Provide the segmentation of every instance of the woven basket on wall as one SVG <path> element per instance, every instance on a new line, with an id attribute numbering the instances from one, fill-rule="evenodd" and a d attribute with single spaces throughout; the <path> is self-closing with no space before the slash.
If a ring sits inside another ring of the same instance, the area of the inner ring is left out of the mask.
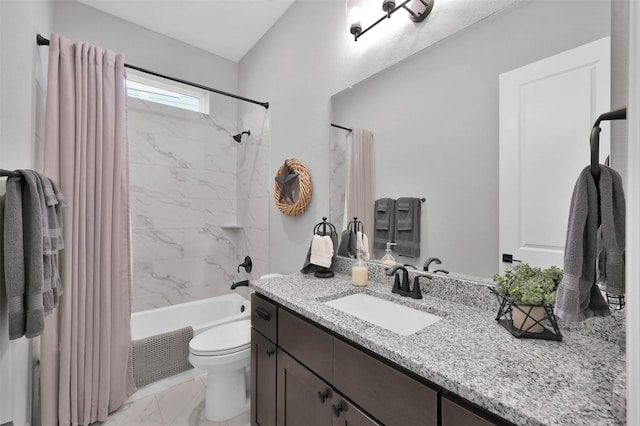
<path id="1" fill-rule="evenodd" d="M 302 162 L 295 158 L 285 160 L 291 172 L 299 174 L 298 175 L 300 190 L 299 196 L 297 202 L 289 204 L 285 202 L 280 202 L 281 188 L 277 181 L 275 182 L 274 189 L 274 200 L 276 205 L 281 212 L 288 216 L 296 216 L 302 214 L 307 208 L 312 196 L 312 187 L 311 176 L 308 170 Z M 277 170 L 276 177 L 280 175 L 283 171 L 284 164 Z"/>

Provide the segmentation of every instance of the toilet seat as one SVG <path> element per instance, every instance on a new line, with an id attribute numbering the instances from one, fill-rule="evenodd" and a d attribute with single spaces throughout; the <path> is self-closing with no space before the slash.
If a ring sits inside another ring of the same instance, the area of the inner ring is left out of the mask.
<path id="1" fill-rule="evenodd" d="M 191 354 L 198 356 L 218 356 L 236 353 L 250 348 L 251 332 L 251 327 L 250 320 L 243 320 L 229 323 L 214 327 L 198 335 L 191 340 L 189 344 L 189 350 Z"/>

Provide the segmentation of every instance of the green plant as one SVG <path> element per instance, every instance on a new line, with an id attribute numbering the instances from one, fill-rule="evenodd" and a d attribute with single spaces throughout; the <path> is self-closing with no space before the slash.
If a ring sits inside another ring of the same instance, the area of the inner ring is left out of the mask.
<path id="1" fill-rule="evenodd" d="M 537 267 L 532 267 L 527 264 L 519 264 L 511 270 L 506 271 L 503 275 L 497 274 L 492 277 L 497 286 L 497 290 L 499 294 L 512 298 L 516 304 L 527 305 L 540 306 L 544 304 L 554 304 L 556 297 L 556 291 L 558 286 L 562 280 L 563 275 L 563 271 L 557 267 L 553 266 L 543 270 Z"/>

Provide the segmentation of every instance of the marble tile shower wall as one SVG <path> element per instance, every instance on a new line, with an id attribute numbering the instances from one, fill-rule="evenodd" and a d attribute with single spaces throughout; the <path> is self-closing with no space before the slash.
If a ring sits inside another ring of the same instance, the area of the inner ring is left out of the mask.
<path id="1" fill-rule="evenodd" d="M 228 293 L 231 280 L 236 278 L 236 232 L 222 226 L 236 223 L 237 200 L 236 157 L 237 145 L 230 136 L 235 134 L 236 124 L 227 120 L 129 98 L 128 114 L 130 154 L 130 178 L 132 215 L 134 276 L 133 293 L 133 312 L 140 311 Z"/>
<path id="2" fill-rule="evenodd" d="M 270 141 L 269 112 L 262 107 L 246 104 L 242 108 L 239 130 L 251 129 L 251 136 L 247 138 L 238 146 L 237 156 L 238 184 L 238 220 L 242 227 L 238 232 L 238 248 L 239 260 L 244 259 L 244 255 L 251 255 L 253 262 L 253 270 L 251 274 L 244 274 L 246 278 L 255 279 L 264 274 L 277 271 L 268 271 L 269 259 L 269 204 L 271 200 L 271 184 L 275 170 L 269 171 L 269 157 Z"/>

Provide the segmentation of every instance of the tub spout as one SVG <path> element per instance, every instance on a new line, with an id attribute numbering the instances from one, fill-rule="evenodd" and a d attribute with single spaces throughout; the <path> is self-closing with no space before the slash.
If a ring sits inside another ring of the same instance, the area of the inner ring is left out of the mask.
<path id="1" fill-rule="evenodd" d="M 243 286 L 247 286 L 249 285 L 249 281 L 248 280 L 244 280 L 242 281 L 241 281 L 233 283 L 232 284 L 230 288 L 233 290 L 237 288 L 238 287 Z"/>

